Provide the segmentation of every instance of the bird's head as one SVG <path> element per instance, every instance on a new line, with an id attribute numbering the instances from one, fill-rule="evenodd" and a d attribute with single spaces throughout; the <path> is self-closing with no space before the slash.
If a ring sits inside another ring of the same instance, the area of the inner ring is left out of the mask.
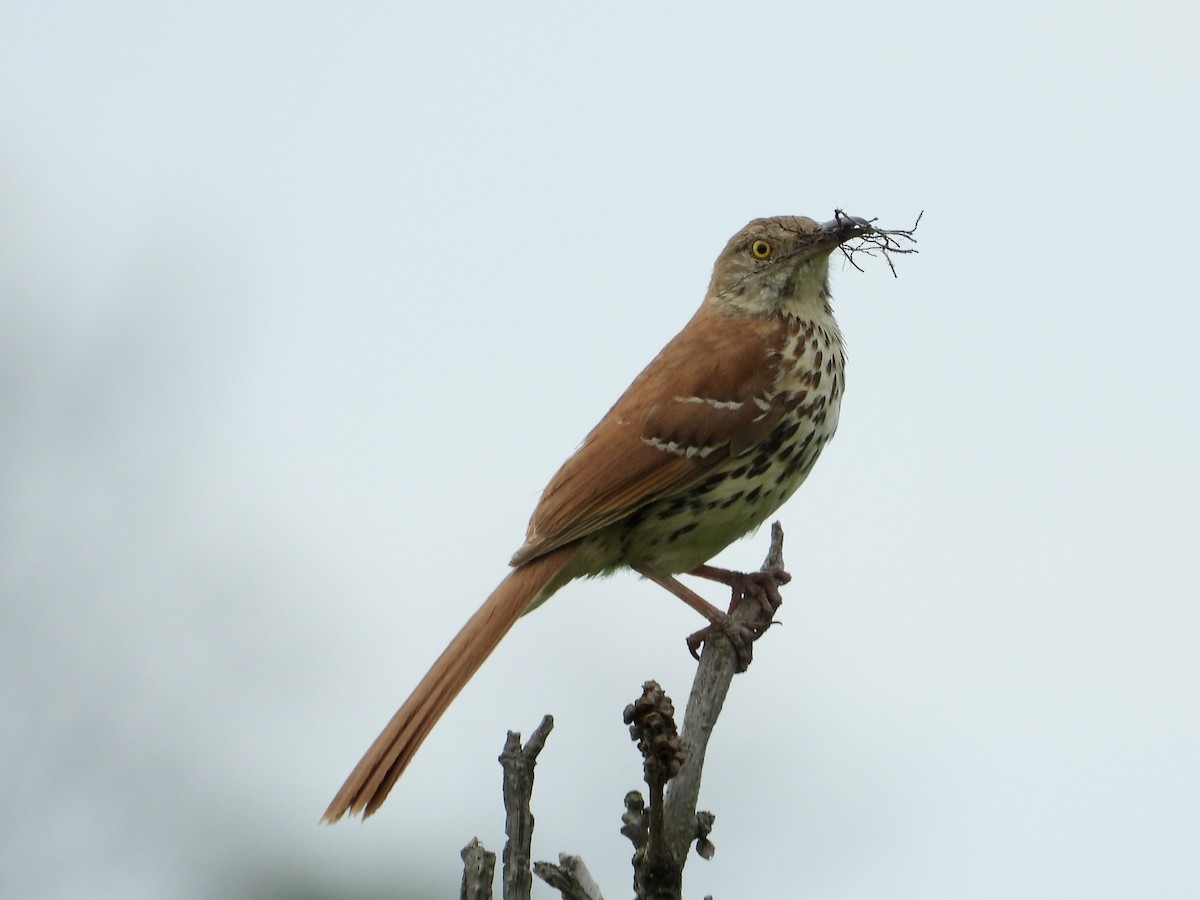
<path id="1" fill-rule="evenodd" d="M 810 218 L 787 216 L 756 219 L 731 238 L 716 262 L 705 303 L 733 316 L 810 315 L 826 310 L 828 302 L 828 262 L 830 253 L 848 240 L 872 233 L 875 229 L 866 221 L 840 212 L 834 220 L 821 224 Z"/>

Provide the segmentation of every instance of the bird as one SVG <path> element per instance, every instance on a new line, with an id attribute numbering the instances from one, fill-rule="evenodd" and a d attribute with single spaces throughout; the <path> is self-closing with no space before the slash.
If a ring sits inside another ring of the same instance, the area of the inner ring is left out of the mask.
<path id="1" fill-rule="evenodd" d="M 869 221 L 839 212 L 823 224 L 802 215 L 754 219 L 730 239 L 716 260 L 706 294 L 696 313 L 634 380 L 547 484 L 531 517 L 524 542 L 511 559 L 511 571 L 458 632 L 355 767 L 321 818 L 331 824 L 347 814 L 369 816 L 376 812 L 442 714 L 515 623 L 571 581 L 629 568 L 666 588 L 717 624 L 727 621 L 721 611 L 673 577 L 684 572 L 736 585 L 740 575 L 707 564 L 730 543 L 755 530 L 797 490 L 836 431 L 845 385 L 846 351 L 831 305 L 828 262 L 834 249 L 876 231 Z"/>

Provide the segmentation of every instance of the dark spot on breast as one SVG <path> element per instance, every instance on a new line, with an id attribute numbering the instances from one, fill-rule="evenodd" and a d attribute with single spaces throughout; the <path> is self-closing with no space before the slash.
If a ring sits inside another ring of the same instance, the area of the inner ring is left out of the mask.
<path id="1" fill-rule="evenodd" d="M 782 443 L 781 432 L 777 429 L 758 447 L 760 454 L 773 454 L 778 450 Z M 750 474 L 754 475 L 754 469 L 751 467 Z"/>
<path id="2" fill-rule="evenodd" d="M 644 506 L 637 509 L 627 517 L 626 522 L 629 527 L 633 528 L 642 523 L 647 517 L 649 513 L 649 506 Z"/>
<path id="3" fill-rule="evenodd" d="M 739 479 L 745 476 L 748 466 L 743 465 L 727 473 L 729 478 L 735 480 Z"/>
<path id="4" fill-rule="evenodd" d="M 759 453 L 768 456 L 775 454 L 781 447 L 795 435 L 800 426 L 800 419 L 788 420 L 776 427 L 769 437 L 759 448 Z M 754 460 L 748 474 L 753 476 L 761 473 L 760 462 L 763 456 L 757 456 Z"/>
<path id="5" fill-rule="evenodd" d="M 699 523 L 697 522 L 693 522 L 669 533 L 667 540 L 673 542 L 683 535 L 684 535 L 697 528 Z"/>
<path id="6" fill-rule="evenodd" d="M 741 499 L 743 495 L 743 491 L 739 491 L 733 494 L 720 504 L 720 509 L 726 509 Z"/>
<path id="7" fill-rule="evenodd" d="M 657 518 L 663 520 L 671 518 L 681 513 L 688 507 L 690 500 L 689 496 L 683 496 L 675 499 L 667 506 L 658 512 Z"/>
<path id="8" fill-rule="evenodd" d="M 756 456 L 748 472 L 749 477 L 756 477 L 767 471 L 771 465 L 771 456 L 769 451 Z"/>
<path id="9" fill-rule="evenodd" d="M 757 501 L 762 491 L 762 487 L 758 486 L 748 493 L 746 495 L 745 499 L 747 503 L 753 503 Z"/>
<path id="10" fill-rule="evenodd" d="M 806 446 L 806 451 L 802 453 L 798 453 L 788 465 L 788 474 L 793 475 L 799 472 L 808 472 L 812 468 L 816 458 L 820 451 L 821 445 L 819 444 L 809 452 Z"/>
<path id="11" fill-rule="evenodd" d="M 725 472 L 715 472 L 703 481 L 695 490 L 695 495 L 702 495 L 712 491 L 728 477 L 729 473 Z"/>

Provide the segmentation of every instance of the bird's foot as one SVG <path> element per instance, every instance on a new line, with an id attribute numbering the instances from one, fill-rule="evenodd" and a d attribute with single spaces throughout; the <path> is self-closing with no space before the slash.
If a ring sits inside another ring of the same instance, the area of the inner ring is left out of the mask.
<path id="1" fill-rule="evenodd" d="M 768 621 L 765 625 L 735 621 L 727 614 L 720 614 L 709 625 L 689 635 L 686 640 L 689 651 L 694 658 L 699 660 L 699 649 L 715 634 L 723 635 L 729 642 L 736 657 L 735 671 L 739 673 L 746 671 L 752 661 L 753 653 L 753 642 L 759 638 L 772 623 Z"/>
<path id="2" fill-rule="evenodd" d="M 763 570 L 747 573 L 734 571 L 706 565 L 693 569 L 690 574 L 727 585 L 731 590 L 731 602 L 729 608 L 731 614 L 747 599 L 754 601 L 759 607 L 767 621 L 762 630 L 774 623 L 772 618 L 782 604 L 783 600 L 779 587 L 790 582 L 792 576 L 782 569 L 772 570 Z"/>
<path id="3" fill-rule="evenodd" d="M 731 590 L 731 600 L 728 614 L 712 620 L 712 624 L 688 636 L 687 644 L 693 656 L 697 657 L 698 648 L 716 630 L 730 641 L 737 658 L 736 672 L 744 672 L 752 660 L 752 644 L 776 622 L 773 617 L 783 603 L 779 588 L 791 580 L 791 575 L 781 569 L 744 573 L 706 565 L 691 570 L 690 574 L 727 585 Z M 746 600 L 755 604 L 757 616 L 748 621 L 735 621 L 730 617 Z"/>
<path id="4" fill-rule="evenodd" d="M 687 637 L 687 645 L 693 657 L 697 659 L 700 646 L 715 633 L 728 638 L 736 656 L 736 672 L 744 672 L 752 660 L 752 645 L 774 622 L 772 617 L 782 603 L 779 587 L 791 580 L 789 575 L 780 568 L 769 568 L 760 572 L 742 573 L 703 564 L 688 573 L 725 584 L 731 588 L 732 596 L 729 611 L 723 612 L 674 578 L 646 566 L 634 566 L 639 573 L 668 590 L 704 616 L 710 624 Z M 745 600 L 750 600 L 756 606 L 753 617 L 741 613 L 736 621 L 732 615 Z"/>

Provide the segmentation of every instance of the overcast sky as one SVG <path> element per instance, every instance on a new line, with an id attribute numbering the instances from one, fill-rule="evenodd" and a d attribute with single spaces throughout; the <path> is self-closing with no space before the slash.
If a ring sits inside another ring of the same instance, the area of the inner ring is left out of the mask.
<path id="1" fill-rule="evenodd" d="M 1180 3 L 832 4 L 454 4 L 164 4 L 10 3 L 0 35 L 0 895 L 57 898 L 456 896 L 464 843 L 504 844 L 496 758 L 508 727 L 529 732 L 547 711 L 559 722 L 537 768 L 535 858 L 582 854 L 610 897 L 628 896 L 630 846 L 618 833 L 623 793 L 639 785 L 640 763 L 619 716 L 650 677 L 683 704 L 694 668 L 682 641 L 698 621 L 680 602 L 629 575 L 569 587 L 515 629 L 439 726 L 378 817 L 322 829 L 315 823 L 344 776 L 442 647 L 503 574 L 545 480 L 645 363 L 691 316 L 725 240 L 754 216 L 848 212 L 903 228 L 924 208 L 919 256 L 832 271 L 836 310 L 851 351 L 841 429 L 806 485 L 781 512 L 794 583 L 748 674 L 738 679 L 710 751 L 701 805 L 716 812 L 715 859 L 688 865 L 687 894 L 723 898 L 1185 898 L 1200 894 L 1200 612 L 1197 256 L 1188 224 L 1200 204 L 1195 10 Z M 766 533 L 732 546 L 718 561 L 753 569 L 766 551 Z"/>

